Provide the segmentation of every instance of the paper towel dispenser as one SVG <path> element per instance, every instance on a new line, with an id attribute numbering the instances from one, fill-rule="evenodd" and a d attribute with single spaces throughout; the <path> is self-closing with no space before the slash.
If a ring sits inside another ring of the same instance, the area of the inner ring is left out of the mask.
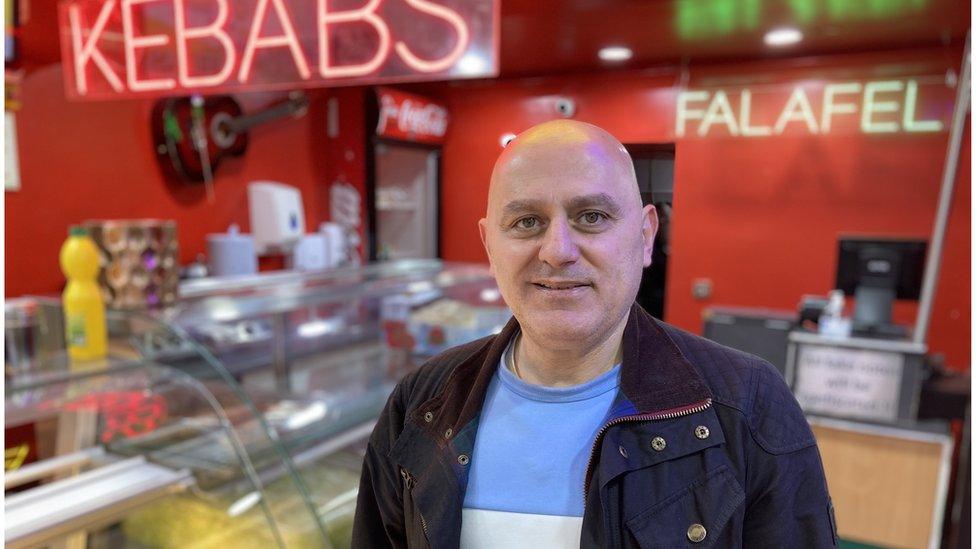
<path id="1" fill-rule="evenodd" d="M 297 188 L 277 182 L 267 181 L 256 181 L 248 184 L 248 195 L 251 229 L 257 254 L 261 255 L 271 252 L 288 253 L 306 231 L 301 193 Z"/>

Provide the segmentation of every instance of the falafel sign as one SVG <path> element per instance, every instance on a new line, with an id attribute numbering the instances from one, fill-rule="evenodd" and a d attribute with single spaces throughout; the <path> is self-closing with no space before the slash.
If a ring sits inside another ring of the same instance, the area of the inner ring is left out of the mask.
<path id="1" fill-rule="evenodd" d="M 869 80 L 829 81 L 806 81 L 788 85 L 744 86 L 679 90 L 676 98 L 674 136 L 681 139 L 715 137 L 750 138 L 790 135 L 933 133 L 946 132 L 952 115 L 954 92 L 942 75 Z"/>
<path id="2" fill-rule="evenodd" d="M 499 0 L 64 0 L 58 5 L 66 94 L 73 99 L 98 100 L 128 97 L 316 87 L 496 76 L 498 63 Z"/>

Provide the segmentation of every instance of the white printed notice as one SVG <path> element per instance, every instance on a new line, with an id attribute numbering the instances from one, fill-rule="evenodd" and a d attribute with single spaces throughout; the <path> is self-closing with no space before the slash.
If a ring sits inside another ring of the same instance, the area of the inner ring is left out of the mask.
<path id="1" fill-rule="evenodd" d="M 893 420 L 897 418 L 901 382 L 904 365 L 904 355 L 897 353 L 814 345 L 799 345 L 796 373 L 797 381 L 794 390 L 797 400 L 805 411 L 860 419 Z"/>
<path id="2" fill-rule="evenodd" d="M 5 174 L 4 178 L 5 186 L 5 191 L 15 191 L 19 190 L 21 185 L 20 178 L 18 152 L 16 138 L 16 126 L 15 115 L 9 111 L 5 111 L 5 131 L 4 154 L 5 162 L 4 166 Z"/>

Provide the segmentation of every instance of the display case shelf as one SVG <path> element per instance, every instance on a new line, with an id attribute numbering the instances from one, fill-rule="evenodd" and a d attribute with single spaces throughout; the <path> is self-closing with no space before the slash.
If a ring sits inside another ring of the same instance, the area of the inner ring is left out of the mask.
<path id="1" fill-rule="evenodd" d="M 187 469 L 175 471 L 146 461 L 145 457 L 133 457 L 61 480 L 46 484 L 36 489 L 11 495 L 5 499 L 5 522 L 4 533 L 5 547 L 13 549 L 37 546 L 89 525 L 109 521 L 129 513 L 133 509 L 159 499 L 168 494 L 184 490 L 193 483 L 193 477 Z"/>

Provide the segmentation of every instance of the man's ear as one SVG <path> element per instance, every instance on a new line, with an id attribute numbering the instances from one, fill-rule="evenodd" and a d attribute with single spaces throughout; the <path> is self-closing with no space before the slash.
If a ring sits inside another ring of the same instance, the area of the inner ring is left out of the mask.
<path id="1" fill-rule="evenodd" d="M 653 204 L 649 204 L 642 209 L 642 226 L 643 248 L 643 265 L 645 268 L 651 265 L 654 243 L 659 223 L 656 209 Z"/>
<path id="2" fill-rule="evenodd" d="M 489 273 L 491 276 L 495 276 L 494 267 L 487 239 L 487 218 L 481 218 L 478 223 L 479 232 L 482 243 L 489 261 Z"/>

